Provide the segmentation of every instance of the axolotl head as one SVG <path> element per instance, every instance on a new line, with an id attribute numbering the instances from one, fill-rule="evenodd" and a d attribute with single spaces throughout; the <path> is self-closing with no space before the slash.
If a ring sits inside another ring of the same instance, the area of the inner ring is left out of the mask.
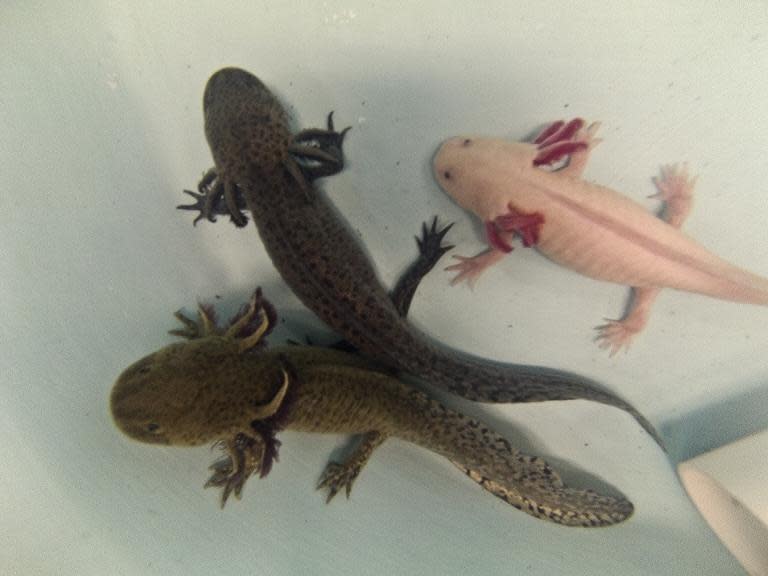
<path id="1" fill-rule="evenodd" d="M 203 103 L 206 135 L 217 169 L 235 179 L 239 178 L 249 170 L 258 168 L 264 170 L 281 170 L 291 136 L 286 115 L 282 105 L 262 81 L 252 74 L 239 68 L 230 67 L 218 70 L 209 79 L 204 90 Z"/>
<path id="2" fill-rule="evenodd" d="M 252 354 L 241 354 L 236 340 L 219 336 L 208 336 L 201 338 L 169 345 L 141 359 L 123 371 L 112 388 L 110 403 L 111 411 L 116 426 L 129 437 L 145 443 L 190 446 L 213 442 L 230 434 L 249 421 L 247 413 L 248 399 L 243 397 L 242 383 L 245 376 L 252 382 L 258 381 L 259 362 L 254 363 Z"/>
<path id="3" fill-rule="evenodd" d="M 524 171 L 530 169 L 536 153 L 536 147 L 528 144 L 488 138 L 460 136 L 451 138 L 442 143 L 433 160 L 433 174 L 440 187 L 462 207 L 478 215 L 484 220 L 490 220 L 506 211 L 511 186 L 523 175 Z"/>

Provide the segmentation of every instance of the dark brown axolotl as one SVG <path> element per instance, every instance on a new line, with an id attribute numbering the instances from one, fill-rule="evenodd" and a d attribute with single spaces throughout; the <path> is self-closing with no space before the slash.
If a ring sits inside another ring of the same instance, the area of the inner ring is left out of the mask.
<path id="1" fill-rule="evenodd" d="M 650 422 L 629 403 L 589 379 L 571 373 L 536 366 L 495 363 L 438 347 L 400 316 L 359 243 L 327 198 L 312 183 L 315 178 L 334 174 L 343 168 L 341 146 L 346 131 L 335 132 L 330 115 L 327 130 L 311 129 L 292 135 L 284 107 L 258 78 L 239 68 L 225 68 L 211 75 L 203 97 L 206 134 L 215 165 L 200 181 L 194 204 L 180 207 L 201 211 L 199 218 L 215 219 L 215 214 L 228 214 L 239 227 L 247 223 L 242 208 L 250 210 L 265 247 L 278 271 L 306 306 L 361 351 L 382 362 L 469 399 L 484 402 L 526 402 L 584 399 L 611 405 L 629 412 L 661 445 L 662 441 Z"/>
<path id="2" fill-rule="evenodd" d="M 633 513 L 633 505 L 621 495 L 612 496 L 566 486 L 556 471 L 543 459 L 520 452 L 492 429 L 451 409 L 372 366 L 363 356 L 333 349 L 309 346 L 284 346 L 263 350 L 263 339 L 274 323 L 275 313 L 257 289 L 249 304 L 224 327 L 218 327 L 211 307 L 200 306 L 198 322 L 176 313 L 187 328 L 175 332 L 190 340 L 172 344 L 134 363 L 120 375 L 111 393 L 111 410 L 116 425 L 127 435 L 142 442 L 178 446 L 219 443 L 228 454 L 210 467 L 214 471 L 206 486 L 222 487 L 222 506 L 232 492 L 239 498 L 246 480 L 255 473 L 265 476 L 277 454 L 276 432 L 285 429 L 307 432 L 360 435 L 360 444 L 344 463 L 329 463 L 317 487 L 328 489 L 328 501 L 343 489 L 348 497 L 353 483 L 376 447 L 392 436 L 442 454 L 484 488 L 529 515 L 570 526 L 606 526 L 623 521 Z"/>

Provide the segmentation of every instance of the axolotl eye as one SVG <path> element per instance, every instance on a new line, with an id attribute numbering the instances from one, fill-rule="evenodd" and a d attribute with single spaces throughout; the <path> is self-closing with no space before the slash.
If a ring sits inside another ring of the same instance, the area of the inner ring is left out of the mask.
<path id="1" fill-rule="evenodd" d="M 471 139 L 467 138 L 463 140 L 462 145 L 463 147 L 467 147 L 471 145 L 472 141 Z"/>
<path id="2" fill-rule="evenodd" d="M 153 434 L 158 432 L 160 428 L 160 425 L 156 423 L 148 423 L 146 427 L 146 431 Z"/>
<path id="3" fill-rule="evenodd" d="M 445 170 L 443 173 L 443 178 L 446 180 L 450 180 L 451 178 L 451 173 L 449 170 Z"/>

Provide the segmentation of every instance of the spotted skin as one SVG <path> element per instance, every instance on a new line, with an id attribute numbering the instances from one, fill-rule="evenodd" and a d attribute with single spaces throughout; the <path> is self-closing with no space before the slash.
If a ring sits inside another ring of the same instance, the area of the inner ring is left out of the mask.
<path id="1" fill-rule="evenodd" d="M 292 137 L 284 108 L 259 79 L 242 69 L 226 68 L 211 75 L 204 93 L 205 130 L 215 163 L 216 183 L 202 187 L 196 203 L 186 208 L 202 208 L 201 217 L 214 218 L 215 208 L 221 206 L 221 189 L 231 196 L 225 205 L 236 224 L 242 224 L 245 217 L 237 206 L 246 204 L 274 266 L 303 303 L 359 350 L 394 368 L 412 374 L 463 397 L 480 402 L 531 402 L 584 399 L 614 406 L 629 412 L 660 445 L 664 445 L 651 423 L 630 404 L 590 379 L 568 372 L 536 366 L 494 363 L 438 346 L 402 318 L 377 277 L 373 267 L 357 239 L 326 197 L 303 176 L 299 161 L 311 146 L 300 147 L 302 133 Z M 336 170 L 340 170 L 341 133 L 334 143 L 325 166 L 337 160 Z"/>
<path id="2" fill-rule="evenodd" d="M 305 346 L 285 346 L 265 350 L 262 339 L 271 321 L 258 305 L 251 306 L 241 326 L 217 327 L 209 308 L 201 307 L 198 328 L 184 333 L 188 341 L 172 344 L 138 361 L 121 374 L 111 392 L 111 410 L 116 426 L 132 439 L 151 444 L 191 446 L 213 443 L 222 445 L 228 455 L 211 466 L 213 473 L 206 486 L 221 488 L 222 506 L 231 494 L 240 499 L 246 481 L 255 474 L 265 475 L 267 443 L 275 430 L 360 435 L 363 441 L 345 463 L 330 462 L 317 487 L 326 489 L 329 502 L 341 490 L 347 494 L 377 447 L 391 437 L 408 441 L 447 457 L 484 488 L 532 516 L 569 526 L 608 526 L 628 519 L 634 506 L 622 495 L 612 496 L 566 486 L 553 468 L 541 458 L 522 453 L 489 427 L 448 408 L 423 393 L 372 367 L 363 357 L 338 350 Z M 252 327 L 251 317 L 261 315 L 260 327 Z M 268 433 L 264 434 L 264 422 L 272 420 Z M 262 301 L 258 291 L 252 301 Z M 184 325 L 190 327 L 193 321 L 186 318 Z"/>

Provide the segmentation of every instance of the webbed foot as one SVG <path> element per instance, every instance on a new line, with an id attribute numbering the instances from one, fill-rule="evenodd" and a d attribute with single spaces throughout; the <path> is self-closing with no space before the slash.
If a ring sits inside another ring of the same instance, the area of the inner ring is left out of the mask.
<path id="1" fill-rule="evenodd" d="M 335 129 L 333 119 L 333 112 L 330 112 L 327 118 L 327 129 L 306 129 L 295 135 L 289 147 L 289 151 L 297 162 L 305 179 L 310 183 L 318 178 L 333 175 L 342 171 L 344 166 L 342 146 L 346 134 L 352 127 L 347 127 L 338 133 Z"/>
<path id="2" fill-rule="evenodd" d="M 449 230 L 454 226 L 453 221 L 437 231 L 437 225 L 438 221 L 437 216 L 435 216 L 429 229 L 426 222 L 422 223 L 422 233 L 421 238 L 415 237 L 419 250 L 421 259 L 430 270 L 444 254 L 454 248 L 454 245 L 442 245 L 442 241 Z"/>
<path id="3" fill-rule="evenodd" d="M 597 334 L 594 339 L 600 349 L 609 350 L 609 356 L 613 356 L 623 349 L 625 353 L 627 352 L 634 338 L 640 330 L 624 320 L 614 320 L 606 319 L 606 323 L 596 327 Z"/>
<path id="4" fill-rule="evenodd" d="M 202 219 L 206 219 L 211 222 L 216 222 L 216 215 L 229 215 L 233 223 L 238 227 L 244 227 L 247 223 L 247 218 L 243 212 L 246 208 L 245 200 L 235 185 L 228 185 L 218 178 L 217 171 L 213 168 L 205 173 L 198 185 L 198 192 L 183 189 L 184 193 L 192 197 L 193 203 L 179 205 L 175 208 L 182 210 L 199 211 L 199 213 L 193 221 L 193 226 Z"/>
<path id="5" fill-rule="evenodd" d="M 210 221 L 215 221 L 215 217 L 211 215 L 206 216 L 204 211 L 205 199 L 205 195 L 200 194 L 186 189 L 182 192 L 189 195 L 195 200 L 190 204 L 177 205 L 176 208 L 182 210 L 199 211 L 199 214 L 193 219 L 193 226 L 195 226 L 201 219 L 206 218 Z"/>
<path id="6" fill-rule="evenodd" d="M 601 349 L 609 349 L 612 357 L 622 349 L 627 351 L 635 336 L 643 330 L 647 323 L 652 306 L 660 291 L 658 287 L 635 287 L 627 313 L 621 320 L 609 320 L 603 325 L 596 327 L 598 333 L 595 339 Z"/>
<path id="7" fill-rule="evenodd" d="M 255 473 L 261 471 L 265 447 L 260 438 L 238 433 L 233 440 L 221 443 L 223 449 L 229 452 L 227 456 L 215 462 L 209 467 L 214 472 L 204 486 L 206 488 L 210 487 L 221 488 L 221 508 L 225 505 L 231 493 L 238 499 L 241 499 L 242 490 L 247 480 Z"/>
<path id="8" fill-rule="evenodd" d="M 653 179 L 658 192 L 648 197 L 664 200 L 664 220 L 676 228 L 680 227 L 692 209 L 693 191 L 698 177 L 689 176 L 687 164 L 683 162 L 682 166 L 674 165 L 666 165 L 661 168 L 660 176 Z"/>
<path id="9" fill-rule="evenodd" d="M 500 250 L 490 249 L 472 257 L 467 257 L 456 255 L 452 257 L 459 262 L 446 267 L 445 270 L 459 272 L 449 281 L 452 286 L 466 281 L 470 288 L 473 288 L 475 284 L 484 271 L 506 255 Z"/>
<path id="10" fill-rule="evenodd" d="M 349 498 L 352 486 L 373 452 L 387 437 L 383 434 L 375 431 L 366 433 L 363 437 L 361 442 L 347 461 L 342 464 L 334 462 L 328 463 L 316 489 L 328 488 L 326 503 L 330 502 L 343 488 L 348 499 Z"/>
<path id="11" fill-rule="evenodd" d="M 416 291 L 421 281 L 432 269 L 447 251 L 454 249 L 453 245 L 442 245 L 443 238 L 452 227 L 453 223 L 447 225 L 438 230 L 438 220 L 435 216 L 429 228 L 426 222 L 422 223 L 422 235 L 415 238 L 419 249 L 419 255 L 400 277 L 391 293 L 391 299 L 402 318 L 406 317 Z"/>
<path id="12" fill-rule="evenodd" d="M 334 462 L 330 462 L 327 466 L 319 483 L 317 489 L 327 488 L 328 492 L 326 502 L 330 502 L 340 490 L 344 490 L 347 498 L 349 498 L 353 484 L 360 472 L 360 466 L 350 466 Z"/>

